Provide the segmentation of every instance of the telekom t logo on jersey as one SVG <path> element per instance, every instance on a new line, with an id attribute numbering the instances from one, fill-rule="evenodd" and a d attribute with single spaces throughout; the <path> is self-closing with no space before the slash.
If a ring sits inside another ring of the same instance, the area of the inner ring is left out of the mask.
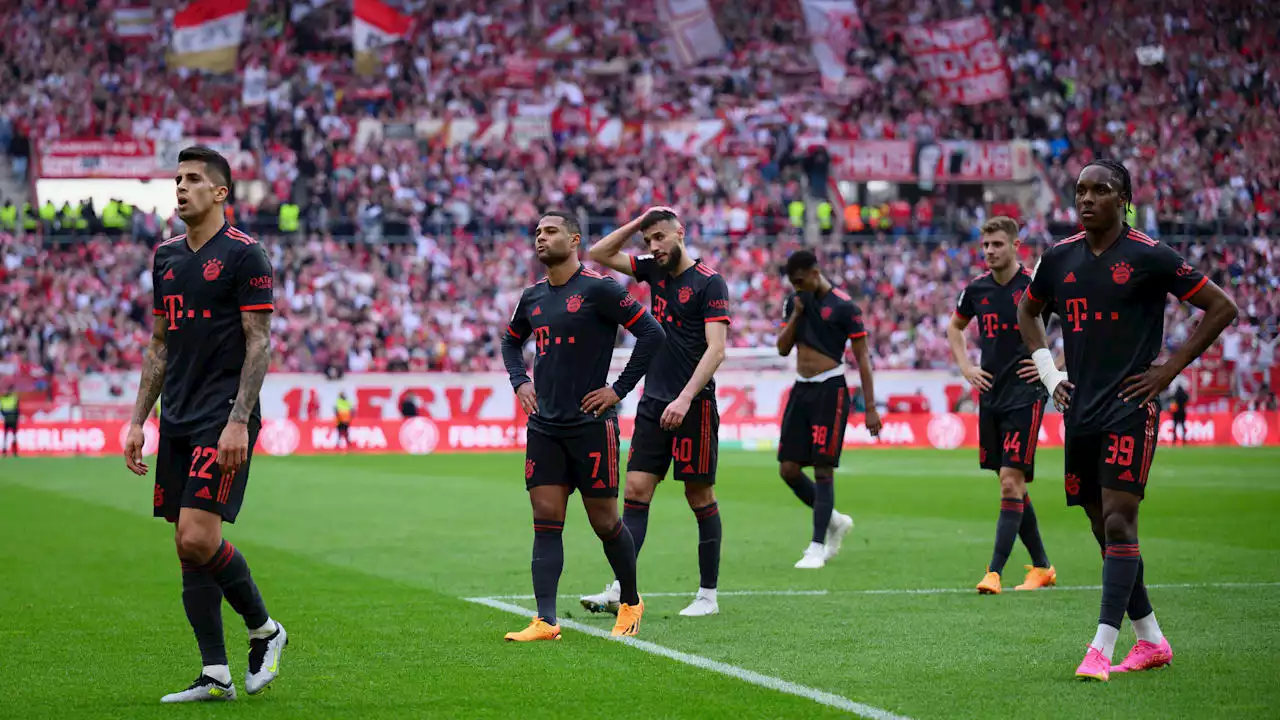
<path id="1" fill-rule="evenodd" d="M 987 338 L 992 338 L 996 337 L 996 331 L 999 325 L 999 316 L 995 313 L 983 313 L 982 320 L 983 330 Z"/>
<path id="2" fill-rule="evenodd" d="M 1066 300 L 1067 313 L 1066 318 L 1072 325 L 1072 332 L 1080 332 L 1082 328 L 1081 322 L 1088 317 L 1088 307 L 1086 298 L 1070 298 Z"/>
<path id="3" fill-rule="evenodd" d="M 183 294 L 175 294 L 173 295 L 164 295 L 163 300 L 165 308 L 165 315 L 169 321 L 168 330 L 175 330 L 179 328 L 176 322 L 177 318 L 182 317 L 183 305 Z"/>
<path id="4" fill-rule="evenodd" d="M 546 347 L 551 343 L 551 331 L 549 326 L 539 326 L 534 328 L 534 337 L 536 347 L 540 356 L 546 354 Z"/>

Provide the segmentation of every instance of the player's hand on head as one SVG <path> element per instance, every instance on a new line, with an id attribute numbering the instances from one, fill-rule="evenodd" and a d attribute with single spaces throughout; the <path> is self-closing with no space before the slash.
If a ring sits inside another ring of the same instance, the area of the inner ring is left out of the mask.
<path id="1" fill-rule="evenodd" d="M 667 405 L 660 419 L 660 425 L 662 429 L 670 431 L 678 428 L 682 425 L 691 405 L 691 401 L 678 397 Z"/>
<path id="2" fill-rule="evenodd" d="M 1041 383 L 1035 361 L 1027 357 L 1020 362 L 1017 372 L 1017 376 L 1030 384 L 1036 384 Z"/>
<path id="3" fill-rule="evenodd" d="M 990 373 L 977 366 L 973 366 L 961 372 L 970 385 L 982 392 L 990 391 L 993 377 Z M 1032 362 L 1031 368 L 1033 377 L 1037 382 L 1039 379 L 1038 374 Z M 1018 375 L 1022 376 L 1022 371 L 1020 370 Z"/>
<path id="4" fill-rule="evenodd" d="M 882 429 L 882 421 L 877 411 L 873 406 L 866 409 L 865 418 L 865 425 L 869 433 L 874 437 L 878 437 Z"/>
<path id="5" fill-rule="evenodd" d="M 590 413 L 598 417 L 603 413 L 618 403 L 620 399 L 616 392 L 612 387 L 606 386 L 593 391 L 586 396 L 583 400 L 581 408 L 583 412 Z"/>
<path id="6" fill-rule="evenodd" d="M 525 382 L 518 387 L 516 391 L 517 398 L 523 411 L 527 414 L 536 414 L 538 409 L 536 391 L 532 382 Z"/>
<path id="7" fill-rule="evenodd" d="M 1126 378 L 1122 383 L 1119 397 L 1126 402 L 1137 400 L 1140 404 L 1144 404 L 1154 399 L 1170 385 L 1176 376 L 1167 365 L 1152 365 L 1143 373 Z"/>
<path id="8" fill-rule="evenodd" d="M 228 422 L 220 436 L 217 449 L 217 462 L 222 474 L 234 476 L 248 459 L 248 429 L 245 423 Z"/>
<path id="9" fill-rule="evenodd" d="M 1068 380 L 1062 380 L 1055 389 L 1053 394 L 1053 398 L 1055 405 L 1060 412 L 1064 412 L 1070 407 L 1071 393 L 1074 389 L 1074 385 Z"/>
<path id="10" fill-rule="evenodd" d="M 128 432 L 124 447 L 124 454 L 127 468 L 136 475 L 143 476 L 148 472 L 148 465 L 142 461 L 145 438 L 142 426 L 133 425 Z"/>
<path id="11" fill-rule="evenodd" d="M 644 216 L 646 217 L 652 214 L 661 213 L 670 213 L 679 217 L 679 213 L 673 208 L 666 206 L 652 206 L 645 211 Z"/>

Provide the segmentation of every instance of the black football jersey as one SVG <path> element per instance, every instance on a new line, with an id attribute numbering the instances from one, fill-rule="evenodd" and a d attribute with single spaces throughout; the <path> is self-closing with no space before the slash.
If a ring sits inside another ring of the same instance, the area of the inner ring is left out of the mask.
<path id="1" fill-rule="evenodd" d="M 796 298 L 799 297 L 803 305 L 803 311 L 795 337 L 796 344 L 806 345 L 838 362 L 842 362 L 846 345 L 849 340 L 865 337 L 867 333 L 863 324 L 861 311 L 846 292 L 832 286 L 832 290 L 818 299 L 811 293 L 790 294 L 785 302 L 782 323 L 785 327 L 794 309 Z"/>
<path id="2" fill-rule="evenodd" d="M 1119 396 L 1124 378 L 1144 372 L 1156 360 L 1162 345 L 1166 298 L 1170 293 L 1185 302 L 1208 282 L 1174 250 L 1125 225 L 1118 240 L 1096 257 L 1081 232 L 1048 249 L 1038 264 L 1027 292 L 1036 300 L 1053 304 L 1062 324 L 1067 371 L 1075 387 L 1065 419 L 1068 429 L 1075 432 L 1103 432 L 1118 428 L 1143 409 L 1139 401 L 1125 402 Z"/>
<path id="3" fill-rule="evenodd" d="M 1029 383 L 1016 375 L 1022 361 L 1030 358 L 1030 354 L 1022 340 L 1017 318 L 1017 307 L 1030 282 L 1030 272 L 1023 266 L 1006 285 L 999 284 L 991 272 L 983 274 L 967 285 L 960 295 L 955 312 L 959 317 L 975 320 L 981 353 L 980 367 L 992 375 L 991 389 L 980 395 L 980 406 L 994 410 L 1011 410 L 1027 406 L 1047 396 L 1045 388 L 1039 381 Z M 1050 310 L 1047 304 L 1043 315 L 1047 323 Z"/>
<path id="4" fill-rule="evenodd" d="M 719 274 L 700 260 L 678 276 L 670 276 L 650 254 L 631 258 L 633 273 L 637 280 L 650 284 L 652 296 L 652 314 L 663 326 L 667 337 L 645 381 L 644 397 L 666 402 L 672 401 L 682 392 L 707 349 L 705 327 L 707 323 L 730 323 L 730 308 L 727 285 Z M 715 400 L 715 383 L 713 378 L 694 398 Z"/>
<path id="5" fill-rule="evenodd" d="M 255 239 L 226 223 L 199 251 L 192 251 L 184 234 L 156 246 L 152 269 L 154 321 L 166 323 L 167 359 L 161 401 L 161 431 L 168 434 L 186 435 L 226 423 L 239 389 L 239 380 L 246 353 L 246 342 L 241 319 L 242 311 L 273 311 L 273 272 L 265 250 Z M 250 417 L 260 422 L 260 408 L 256 403 Z"/>
<path id="6" fill-rule="evenodd" d="M 613 386 L 620 398 L 626 396 L 641 380 L 663 341 L 663 329 L 636 299 L 618 283 L 583 266 L 563 285 L 555 286 L 545 279 L 524 290 L 503 339 L 503 358 L 514 389 L 528 380 L 522 354 L 523 345 L 531 335 L 534 341 L 533 381 L 539 410 L 529 417 L 529 426 L 543 430 L 580 425 L 616 417 L 616 406 L 598 418 L 581 410 L 583 398 L 591 392 L 605 386 L 619 325 L 638 336 L 631 358 Z"/>

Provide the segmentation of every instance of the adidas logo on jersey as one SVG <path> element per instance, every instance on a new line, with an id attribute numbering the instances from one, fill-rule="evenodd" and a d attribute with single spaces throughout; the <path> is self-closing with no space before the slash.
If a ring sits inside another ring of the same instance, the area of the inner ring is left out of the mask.
<path id="1" fill-rule="evenodd" d="M 174 280 L 174 274 L 172 269 L 169 269 L 163 277 L 163 280 Z"/>
<path id="2" fill-rule="evenodd" d="M 534 316 L 538 316 L 542 314 L 542 312 L 540 306 L 536 306 L 530 315 Z"/>
<path id="3" fill-rule="evenodd" d="M 683 467 L 682 472 L 686 474 L 695 474 L 696 472 L 694 468 L 691 464 L 687 464 Z"/>
<path id="4" fill-rule="evenodd" d="M 199 491 L 195 494 L 195 497 L 200 499 L 211 500 L 212 498 L 209 488 L 206 486 Z"/>
<path id="5" fill-rule="evenodd" d="M 1073 272 L 1069 272 L 1067 276 L 1063 280 L 1064 283 L 1076 283 L 1076 278 Z"/>
<path id="6" fill-rule="evenodd" d="M 985 306 L 990 304 L 989 299 L 985 298 L 983 298 L 980 304 Z"/>
<path id="7" fill-rule="evenodd" d="M 1119 479 L 1128 482 L 1134 482 L 1134 477 L 1131 470 L 1127 469 L 1119 475 Z"/>

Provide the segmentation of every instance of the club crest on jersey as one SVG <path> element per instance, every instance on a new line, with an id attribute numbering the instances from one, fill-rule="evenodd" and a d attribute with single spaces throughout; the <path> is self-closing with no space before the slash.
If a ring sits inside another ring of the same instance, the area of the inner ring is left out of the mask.
<path id="1" fill-rule="evenodd" d="M 1013 292 L 1012 297 L 1013 302 L 1015 305 L 1019 305 L 1023 295 L 1023 289 L 1018 289 Z"/>
<path id="2" fill-rule="evenodd" d="M 692 288 L 688 287 L 681 287 L 678 293 L 678 299 L 681 304 L 685 304 L 692 298 L 693 292 Z"/>
<path id="3" fill-rule="evenodd" d="M 1111 267 L 1113 281 L 1117 284 L 1126 284 L 1132 275 L 1132 267 L 1123 261 L 1116 264 Z"/>
<path id="4" fill-rule="evenodd" d="M 216 258 L 207 261 L 203 266 L 203 278 L 207 281 L 212 282 L 218 278 L 223 268 L 223 264 Z"/>
<path id="5" fill-rule="evenodd" d="M 1078 495 L 1080 480 L 1075 474 L 1067 473 L 1064 478 L 1065 489 L 1068 494 L 1073 496 Z"/>
<path id="6" fill-rule="evenodd" d="M 527 459 L 525 467 L 525 476 L 527 481 L 532 478 L 534 474 L 535 470 L 535 461 L 531 459 Z"/>
<path id="7" fill-rule="evenodd" d="M 568 312 L 573 313 L 577 312 L 581 307 L 583 303 L 583 298 L 580 294 L 576 294 L 569 297 L 566 302 L 566 308 Z"/>
<path id="8" fill-rule="evenodd" d="M 820 313 L 821 317 L 824 321 L 829 320 L 832 314 L 833 310 L 830 306 L 822 308 Z"/>

